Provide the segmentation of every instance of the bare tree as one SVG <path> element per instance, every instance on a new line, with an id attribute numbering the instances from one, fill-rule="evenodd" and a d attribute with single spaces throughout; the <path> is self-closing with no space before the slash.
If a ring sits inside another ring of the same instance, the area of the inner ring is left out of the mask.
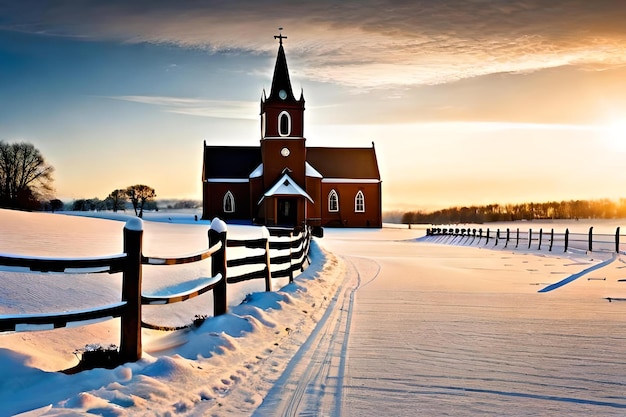
<path id="1" fill-rule="evenodd" d="M 106 200 L 107 200 L 111 203 L 113 211 L 116 212 L 119 210 L 125 210 L 125 206 L 128 201 L 127 196 L 127 190 L 123 189 L 117 189 L 110 193 Z"/>
<path id="2" fill-rule="evenodd" d="M 152 200 L 156 197 L 156 193 L 154 189 L 148 186 L 144 185 L 135 185 L 128 187 L 125 191 L 133 206 L 136 215 L 141 218 L 143 217 L 143 211 L 145 203 Z"/>
<path id="3" fill-rule="evenodd" d="M 54 168 L 46 162 L 39 150 L 35 148 L 32 144 L 23 142 L 10 144 L 0 140 L 0 205 L 13 208 L 28 208 L 36 201 L 51 193 L 53 180 L 52 175 Z"/>

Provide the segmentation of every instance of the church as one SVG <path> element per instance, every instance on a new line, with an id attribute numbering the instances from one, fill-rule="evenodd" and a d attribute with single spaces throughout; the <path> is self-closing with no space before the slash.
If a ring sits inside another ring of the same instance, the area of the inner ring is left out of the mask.
<path id="1" fill-rule="evenodd" d="M 203 219 L 221 218 L 227 221 L 244 221 L 269 226 L 292 226 L 304 225 L 330 227 L 382 227 L 382 184 L 374 144 L 369 147 L 358 148 L 338 147 L 307 147 L 304 135 L 304 118 L 305 102 L 302 90 L 298 99 L 293 93 L 283 44 L 284 35 L 273 36 L 280 41 L 269 96 L 263 91 L 260 104 L 260 117 L 261 133 L 260 146 L 210 146 L 204 141 L 202 177 L 203 201 Z"/>

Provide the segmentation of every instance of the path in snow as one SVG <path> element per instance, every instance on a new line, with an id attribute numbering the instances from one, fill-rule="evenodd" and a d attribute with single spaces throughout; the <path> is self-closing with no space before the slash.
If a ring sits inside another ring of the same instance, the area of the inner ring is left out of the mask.
<path id="1" fill-rule="evenodd" d="M 355 259 L 350 261 L 345 281 L 338 289 L 325 314 L 309 337 L 291 361 L 283 374 L 266 397 L 261 407 L 255 411 L 254 416 L 299 416 L 340 415 L 343 394 L 346 359 L 356 291 L 362 286 L 378 274 L 379 267 L 374 263 L 375 273 L 372 277 L 370 265 L 356 266 L 361 260 Z M 359 270 L 367 270 L 367 274 L 364 278 Z M 366 264 L 372 261 L 362 260 Z"/>
<path id="2" fill-rule="evenodd" d="M 623 273 L 620 263 L 588 258 L 575 262 L 566 257 L 453 247 L 414 242 L 408 232 L 374 231 L 348 236 L 329 229 L 320 243 L 347 263 L 347 278 L 337 294 L 335 308 L 330 309 L 256 412 L 256 416 L 309 416 L 452 415 L 623 415 L 626 410 L 626 366 L 623 361 L 626 332 L 623 325 L 625 303 L 608 303 L 603 297 L 623 289 L 616 283 Z M 586 270 L 590 279 L 578 279 L 548 293 L 537 293 L 538 286 L 558 282 L 568 276 L 578 275 Z M 604 280 L 596 279 L 594 274 L 603 275 Z"/>

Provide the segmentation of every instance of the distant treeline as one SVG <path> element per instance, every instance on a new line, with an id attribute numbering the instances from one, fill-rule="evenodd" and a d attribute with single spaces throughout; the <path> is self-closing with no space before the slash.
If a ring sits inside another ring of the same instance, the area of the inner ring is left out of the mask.
<path id="1" fill-rule="evenodd" d="M 94 211 L 113 210 L 115 206 L 114 201 L 109 197 L 103 200 L 96 197 L 88 199 L 77 199 L 59 208 L 57 206 L 56 210 L 62 209 L 76 211 Z M 195 200 L 180 200 L 168 199 L 170 200 L 152 201 L 146 201 L 144 208 L 145 210 L 156 211 L 163 208 L 172 209 L 194 209 L 200 207 L 201 203 Z M 133 210 L 132 204 L 125 200 L 118 210 Z"/>
<path id="2" fill-rule="evenodd" d="M 431 212 L 417 211 L 404 213 L 402 217 L 402 223 L 409 224 L 425 223 L 431 224 L 470 223 L 480 223 L 506 221 L 547 219 L 605 219 L 626 218 L 626 198 L 622 198 L 617 202 L 609 199 L 591 200 L 574 200 L 557 202 L 510 204 L 503 205 L 497 204 L 492 204 L 484 206 L 454 207 Z"/>

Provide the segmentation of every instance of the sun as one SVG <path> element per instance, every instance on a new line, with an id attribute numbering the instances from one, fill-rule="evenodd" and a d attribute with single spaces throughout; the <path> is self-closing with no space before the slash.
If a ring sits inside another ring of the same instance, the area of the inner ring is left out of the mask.
<path id="1" fill-rule="evenodd" d="M 626 119 L 622 120 L 616 120 L 608 123 L 604 130 L 605 134 L 604 136 L 607 143 L 613 150 L 626 152 Z"/>

